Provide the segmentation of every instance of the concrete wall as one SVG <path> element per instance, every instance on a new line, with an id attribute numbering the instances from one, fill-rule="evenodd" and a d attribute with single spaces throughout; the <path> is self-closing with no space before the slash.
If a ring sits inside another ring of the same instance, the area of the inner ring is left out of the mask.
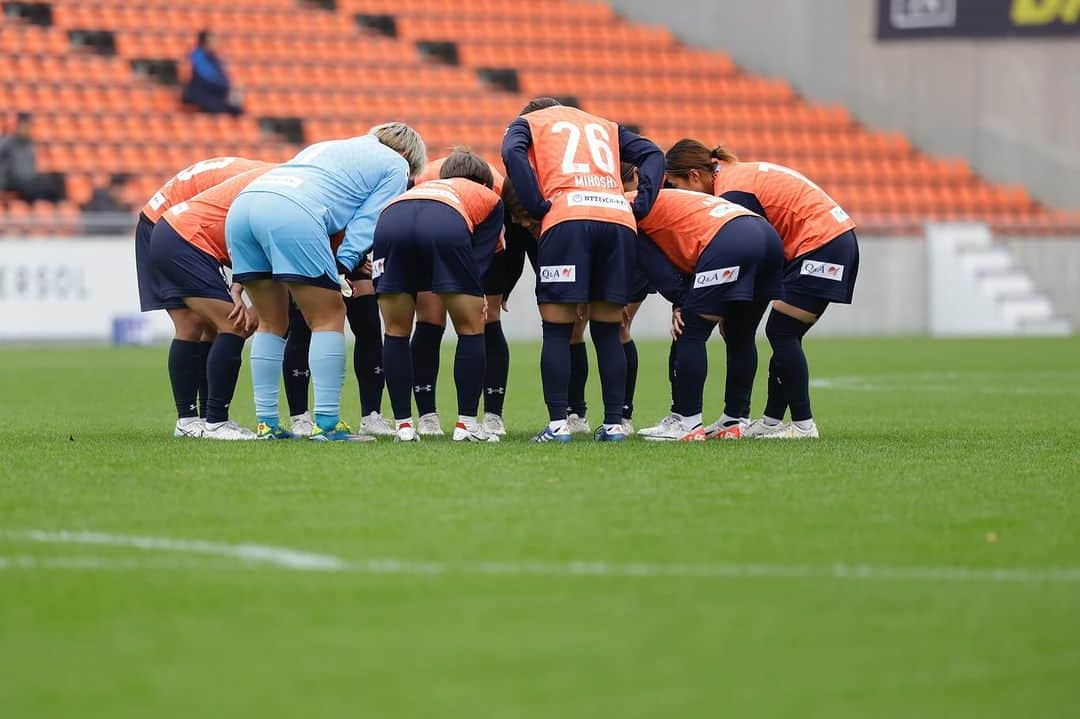
<path id="1" fill-rule="evenodd" d="M 1013 239 L 1004 242 L 1013 253 L 1019 265 L 1029 272 L 1035 280 L 1036 286 L 1052 300 L 1059 315 L 1069 320 L 1075 331 L 1080 328 L 1080 238 L 1065 238 Z"/>
<path id="2" fill-rule="evenodd" d="M 1043 200 L 1060 207 L 1080 207 L 1080 41 L 1074 38 L 965 40 L 934 39 L 879 42 L 876 38 L 876 2 L 872 0 L 684 0 L 662 3 L 651 0 L 611 0 L 612 4 L 631 19 L 669 26 L 682 40 L 695 45 L 722 48 L 749 71 L 788 78 L 799 91 L 813 100 L 842 103 L 872 128 L 902 130 L 919 146 L 935 153 L 965 156 L 978 171 L 999 182 L 1022 184 Z"/>

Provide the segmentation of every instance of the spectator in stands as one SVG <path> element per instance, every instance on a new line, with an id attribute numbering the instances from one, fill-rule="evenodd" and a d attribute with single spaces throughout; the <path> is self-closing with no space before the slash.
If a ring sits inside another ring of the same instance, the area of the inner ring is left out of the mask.
<path id="1" fill-rule="evenodd" d="M 62 200 L 65 194 L 63 176 L 56 173 L 38 173 L 36 168 L 35 147 L 31 134 L 32 116 L 28 113 L 19 113 L 13 132 L 0 137 L 0 191 L 11 191 L 27 203 L 42 200 L 56 202 Z"/>
<path id="2" fill-rule="evenodd" d="M 243 113 L 239 91 L 232 86 L 222 61 L 215 51 L 215 37 L 208 29 L 198 32 L 196 48 L 189 55 L 191 66 L 191 77 L 183 91 L 182 99 L 184 103 L 196 106 L 203 112 L 216 114 L 225 113 L 239 115 Z"/>
<path id="3" fill-rule="evenodd" d="M 87 213 L 126 212 L 130 211 L 132 207 L 123 199 L 123 194 L 128 177 L 122 173 L 115 173 L 110 176 L 107 184 L 95 187 L 92 195 L 88 202 L 82 206 L 82 210 Z"/>

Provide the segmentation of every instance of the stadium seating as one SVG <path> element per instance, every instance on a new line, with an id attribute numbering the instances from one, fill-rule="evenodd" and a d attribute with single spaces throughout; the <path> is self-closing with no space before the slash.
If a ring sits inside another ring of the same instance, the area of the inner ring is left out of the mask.
<path id="1" fill-rule="evenodd" d="M 637 127 L 665 148 L 683 135 L 723 143 L 744 158 L 768 160 L 798 168 L 824 186 L 868 230 L 914 231 L 925 219 L 983 219 L 1003 229 L 1057 231 L 1080 226 L 1080 217 L 1042 207 L 1022 189 L 983 182 L 962 159 L 930 157 L 913 149 L 901 134 L 867 131 L 841 107 L 808 104 L 783 80 L 754 77 L 742 71 L 723 53 L 685 48 L 665 29 L 627 23 L 605 3 L 564 0 L 458 0 L 449 4 L 422 0 L 340 0 L 313 4 L 289 0 L 191 0 L 179 6 L 167 0 L 51 0 L 52 25 L 40 26 L 7 16 L 0 23 L 0 108 L 33 112 L 40 170 L 66 173 L 68 201 L 56 207 L 0 198 L 0 227 L 17 231 L 25 221 L 71 233 L 78 225 L 77 206 L 108 173 L 129 173 L 128 200 L 136 207 L 178 168 L 207 156 L 229 153 L 276 160 L 288 158 L 298 147 L 267 130 L 266 119 L 300 118 L 306 142 L 363 132 L 371 123 L 397 118 L 417 125 L 434 153 L 463 141 L 489 157 L 497 157 L 502 131 L 529 97 L 541 94 L 575 98 L 585 109 Z M 176 84 L 163 84 L 137 71 L 141 61 L 173 60 L 182 79 L 194 35 L 203 27 L 214 30 L 234 83 L 245 91 L 244 117 L 202 115 L 182 106 Z M 115 55 L 80 46 L 86 31 L 106 31 Z M 424 43 L 454 43 L 457 66 L 423 52 Z M 357 15 L 390 17 L 394 34 L 363 29 Z M 480 79 L 491 69 L 511 71 L 518 87 L 507 89 Z"/>

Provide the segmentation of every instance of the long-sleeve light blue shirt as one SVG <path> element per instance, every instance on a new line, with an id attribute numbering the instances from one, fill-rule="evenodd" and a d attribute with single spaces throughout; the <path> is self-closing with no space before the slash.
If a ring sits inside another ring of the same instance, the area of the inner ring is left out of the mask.
<path id="1" fill-rule="evenodd" d="M 286 198 L 301 206 L 326 227 L 328 236 L 344 230 L 346 236 L 337 252 L 337 261 L 351 272 L 372 247 L 374 230 L 379 215 L 388 203 L 406 190 L 409 168 L 405 159 L 395 151 L 384 145 L 372 134 L 346 139 L 321 142 L 305 148 L 292 159 L 265 174 L 246 188 L 245 192 L 270 192 Z"/>

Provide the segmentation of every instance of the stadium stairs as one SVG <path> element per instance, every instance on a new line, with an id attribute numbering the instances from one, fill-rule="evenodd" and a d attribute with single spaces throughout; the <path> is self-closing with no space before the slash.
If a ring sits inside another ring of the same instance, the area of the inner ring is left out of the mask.
<path id="1" fill-rule="evenodd" d="M 1020 187 L 994 185 L 978 177 L 962 159 L 932 157 L 918 151 L 901 134 L 872 131 L 858 124 L 842 106 L 812 104 L 799 97 L 785 81 L 749 76 L 722 53 L 683 47 L 666 29 L 628 23 L 604 3 L 563 0 L 459 0 L 439 4 L 424 0 L 191 0 L 179 6 L 169 0 L 49 0 L 42 2 L 5 1 L 0 31 L 0 108 L 33 112 L 40 170 L 65 173 L 68 199 L 56 206 L 0 197 L 0 225 L 10 233 L 43 226 L 52 234 L 78 230 L 79 206 L 109 173 L 128 173 L 127 201 L 135 208 L 178 168 L 210 155 L 237 154 L 273 160 L 287 159 L 303 143 L 360 133 L 373 123 L 397 118 L 417 125 L 434 153 L 462 142 L 495 159 L 504 127 L 532 95 L 552 95 L 638 129 L 665 147 L 683 135 L 724 144 L 744 158 L 767 160 L 795 167 L 822 184 L 858 221 L 862 230 L 917 235 L 926 221 L 980 220 L 1002 233 L 1055 234 L 1080 231 L 1080 215 L 1046 208 Z M 239 118 L 201 114 L 179 104 L 180 88 L 196 31 L 211 28 L 235 84 L 244 90 L 245 115 Z"/>

